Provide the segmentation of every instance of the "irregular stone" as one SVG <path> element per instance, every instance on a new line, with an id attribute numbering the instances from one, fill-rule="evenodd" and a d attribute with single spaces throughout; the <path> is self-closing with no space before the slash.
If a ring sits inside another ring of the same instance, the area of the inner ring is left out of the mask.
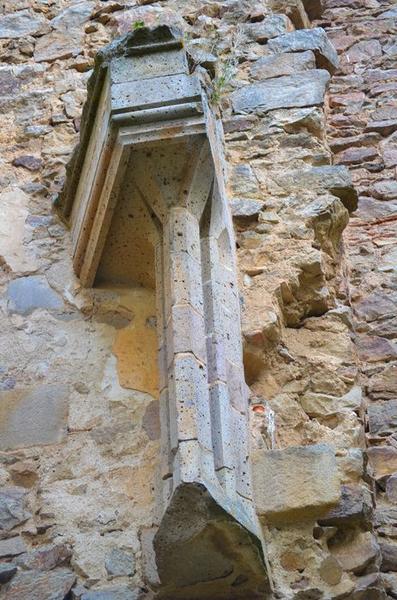
<path id="1" fill-rule="evenodd" d="M 159 402 L 154 400 L 146 408 L 142 423 L 142 426 L 146 432 L 150 440 L 156 440 L 160 438 L 160 423 L 159 406 Z"/>
<path id="2" fill-rule="evenodd" d="M 64 9 L 57 14 L 50 22 L 53 29 L 68 31 L 71 29 L 78 27 L 82 25 L 89 20 L 95 6 L 95 2 L 92 2 L 84 0 Z"/>
<path id="3" fill-rule="evenodd" d="M 282 450 L 257 451 L 253 454 L 252 461 L 254 492 L 257 512 L 265 521 L 274 524 L 298 521 L 303 519 L 318 517 L 325 514 L 329 508 L 337 503 L 340 497 L 339 479 L 337 473 L 335 456 L 332 448 L 324 444 L 310 446 L 292 447 Z"/>
<path id="4" fill-rule="evenodd" d="M 77 577 L 70 570 L 64 569 L 56 569 L 48 572 L 38 571 L 19 571 L 17 575 L 12 579 L 7 588 L 6 600 L 60 600 L 65 598 L 70 591 Z"/>
<path id="5" fill-rule="evenodd" d="M 261 57 L 253 63 L 250 70 L 251 76 L 255 79 L 262 80 L 287 75 L 292 75 L 298 72 L 306 71 L 315 68 L 315 57 L 313 51 L 304 51 L 306 52 L 292 53 L 283 53 Z"/>
<path id="6" fill-rule="evenodd" d="M 14 159 L 12 164 L 17 167 L 23 167 L 31 171 L 35 171 L 39 170 L 42 166 L 43 162 L 40 158 L 28 155 L 24 155 Z"/>
<path id="7" fill-rule="evenodd" d="M 372 189 L 372 195 L 376 198 L 383 200 L 389 200 L 397 198 L 397 181 L 389 180 L 385 180 L 383 181 L 379 181 L 375 183 Z M 396 129 L 397 127 L 397 121 L 396 123 Z"/>
<path id="8" fill-rule="evenodd" d="M 238 196 L 255 197 L 260 192 L 257 178 L 252 168 L 250 165 L 244 164 L 234 166 L 231 170 L 230 179 L 229 183 L 232 194 Z"/>
<path id="9" fill-rule="evenodd" d="M 393 345 L 385 337 L 362 335 L 357 337 L 356 344 L 357 345 L 359 358 L 364 362 L 372 363 L 377 362 L 386 362 L 397 358 L 397 351 Z"/>
<path id="10" fill-rule="evenodd" d="M 391 446 L 375 446 L 367 449 L 366 452 L 371 466 L 374 472 L 374 476 L 376 480 L 379 480 L 386 476 L 390 475 L 397 471 L 397 449 Z"/>
<path id="11" fill-rule="evenodd" d="M 381 542 L 380 547 L 382 556 L 381 571 L 385 572 L 392 571 L 394 572 L 397 571 L 397 545 Z"/>
<path id="12" fill-rule="evenodd" d="M 317 67 L 327 69 L 331 74 L 338 67 L 338 56 L 336 51 L 323 28 L 318 27 L 311 29 L 302 29 L 282 35 L 269 41 L 268 46 L 274 53 L 287 52 L 297 52 L 309 50 L 314 52 L 316 59 Z"/>
<path id="13" fill-rule="evenodd" d="M 384 292 L 374 291 L 374 292 L 366 296 L 354 304 L 354 310 L 359 318 L 369 322 L 394 316 L 396 314 L 397 304 L 396 300 L 397 296 L 392 293 L 385 294 Z"/>
<path id="14" fill-rule="evenodd" d="M 386 495 L 388 500 L 394 504 L 397 504 L 397 473 L 389 477 L 386 483 Z"/>
<path id="15" fill-rule="evenodd" d="M 125 586 L 121 586 L 116 588 L 114 587 L 101 590 L 92 590 L 88 591 L 81 596 L 81 600 L 139 600 L 141 596 L 141 591 L 137 589 L 132 589 Z"/>
<path id="16" fill-rule="evenodd" d="M 49 285 L 46 278 L 41 276 L 32 276 L 17 278 L 9 283 L 7 292 L 8 300 L 8 308 L 10 312 L 23 315 L 27 315 L 38 309 L 59 310 L 63 308 L 63 301 L 53 289 Z"/>
<path id="17" fill-rule="evenodd" d="M 26 545 L 21 537 L 17 536 L 16 537 L 0 540 L 0 558 L 12 557 L 17 556 L 27 551 Z"/>
<path id="18" fill-rule="evenodd" d="M 232 199 L 230 203 L 233 217 L 238 218 L 257 218 L 260 212 L 264 206 L 264 201 L 262 201 L 251 199 Z"/>
<path id="19" fill-rule="evenodd" d="M 373 59 L 382 55 L 382 49 L 381 45 L 379 41 L 374 39 L 375 40 L 363 40 L 358 42 L 349 48 L 345 56 L 346 61 L 350 63 L 363 62 L 367 62 Z"/>
<path id="20" fill-rule="evenodd" d="M 23 555 L 17 559 L 17 564 L 24 567 L 26 569 L 38 571 L 48 571 L 58 566 L 61 566 L 68 562 L 72 554 L 71 550 L 64 544 L 51 544 L 42 546 Z"/>
<path id="21" fill-rule="evenodd" d="M 314 70 L 293 75 L 278 77 L 273 79 L 269 79 L 259 83 L 250 84 L 239 89 L 231 94 L 231 98 L 233 109 L 235 113 L 255 112 L 264 112 L 280 108 L 288 108 L 309 106 L 322 104 L 324 100 L 324 96 L 327 84 L 329 80 L 329 74 L 324 70 Z"/>
<path id="22" fill-rule="evenodd" d="M 20 11 L 14 12 L 0 16 L 0 38 L 16 39 L 37 33 L 43 26 L 46 22 L 46 19 L 28 10 L 24 10 Z"/>
<path id="23" fill-rule="evenodd" d="M 330 526 L 342 527 L 346 524 L 356 524 L 369 525 L 371 522 L 373 511 L 371 495 L 367 489 L 361 486 L 342 485 L 341 492 L 341 499 L 337 506 L 330 511 L 327 515 L 318 521 L 321 526 Z"/>
<path id="24" fill-rule="evenodd" d="M 357 582 L 353 592 L 348 598 L 350 600 L 388 600 L 384 590 L 383 585 L 378 573 L 373 573 L 357 578 Z"/>
<path id="25" fill-rule="evenodd" d="M 273 38 L 285 33 L 292 29 L 292 24 L 286 15 L 280 14 L 273 14 L 258 22 L 245 24 L 242 29 L 243 33 L 247 40 L 257 42 L 262 44 Z"/>
<path id="26" fill-rule="evenodd" d="M 360 532 L 350 539 L 348 531 L 345 537 L 341 539 L 337 538 L 336 543 L 334 538 L 329 541 L 329 548 L 332 554 L 339 562 L 343 567 L 344 570 L 353 572 L 355 574 L 361 574 L 370 565 L 376 564 L 379 559 L 380 554 L 379 547 L 374 536 L 371 532 Z"/>
<path id="27" fill-rule="evenodd" d="M 352 147 L 338 153 L 335 159 L 337 163 L 341 164 L 342 163 L 348 165 L 360 164 L 365 161 L 371 161 L 379 157 L 379 155 L 376 148 L 372 148 L 364 147 L 358 148 Z"/>
<path id="28" fill-rule="evenodd" d="M 325 418 L 334 415 L 343 410 L 353 410 L 357 411 L 360 409 L 362 402 L 361 386 L 356 386 L 345 395 L 339 398 L 334 396 L 313 392 L 306 392 L 300 400 L 301 405 L 304 411 L 311 417 Z"/>
<path id="29" fill-rule="evenodd" d="M 16 273 L 22 273 L 35 271 L 38 265 L 34 257 L 30 253 L 26 245 L 24 244 L 26 232 L 26 221 L 29 215 L 28 208 L 29 196 L 19 188 L 5 189 L 0 195 L 0 204 L 2 208 L 2 216 L 0 220 L 0 255 L 10 270 Z"/>
<path id="30" fill-rule="evenodd" d="M 44 384 L 25 390 L 14 390 L 2 393 L 2 401 L 0 405 L 0 450 L 7 450 L 43 444 L 58 443 L 62 440 L 66 432 L 68 386 L 63 384 Z"/>
<path id="31" fill-rule="evenodd" d="M 302 0 L 272 0 L 271 5 L 273 10 L 287 15 L 290 19 L 297 29 L 310 28 L 311 24 L 309 18 L 302 2 Z"/>
<path id="32" fill-rule="evenodd" d="M 343 570 L 341 566 L 338 561 L 334 557 L 330 555 L 323 560 L 320 565 L 319 570 L 319 575 L 324 581 L 330 585 L 334 586 L 339 584 L 342 578 Z"/>
<path id="33" fill-rule="evenodd" d="M 113 548 L 105 559 L 105 565 L 107 573 L 112 576 L 133 576 L 136 570 L 135 567 L 135 562 L 134 555 L 130 552 L 125 551 L 118 548 Z"/>
<path id="34" fill-rule="evenodd" d="M 13 563 L 0 563 L 0 584 L 2 584 L 6 583 L 14 576 L 17 571 L 17 566 Z"/>
<path id="35" fill-rule="evenodd" d="M 308 169 L 300 169 L 284 172 L 280 175 L 275 175 L 276 183 L 289 192 L 294 193 L 298 190 L 309 189 L 313 191 L 323 190 L 327 190 L 339 198 L 349 211 L 353 211 L 357 208 L 358 196 L 351 179 L 351 175 L 346 166 L 330 166 L 315 166 Z"/>
<path id="36" fill-rule="evenodd" d="M 82 49 L 82 33 L 78 31 L 74 30 L 66 32 L 55 30 L 49 34 L 41 37 L 36 43 L 34 54 L 34 60 L 37 62 L 52 62 L 56 60 L 61 60 L 73 57 L 81 53 Z"/>
<path id="37" fill-rule="evenodd" d="M 24 488 L 14 487 L 5 488 L 0 489 L 0 531 L 10 531 L 15 527 L 27 521 L 31 515 L 26 509 L 26 491 Z"/>
<path id="38" fill-rule="evenodd" d="M 397 400 L 390 400 L 386 402 L 370 403 L 368 409 L 369 430 L 370 434 L 384 437 L 395 433 L 397 426 Z"/>
<path id="39" fill-rule="evenodd" d="M 390 136 L 390 137 L 380 143 L 383 159 L 386 167 L 393 167 L 397 165 L 397 131 Z"/>
<path id="40" fill-rule="evenodd" d="M 391 400 L 397 397 L 397 364 L 392 364 L 385 367 L 381 372 L 370 379 L 367 390 L 370 397 L 375 400 Z"/>

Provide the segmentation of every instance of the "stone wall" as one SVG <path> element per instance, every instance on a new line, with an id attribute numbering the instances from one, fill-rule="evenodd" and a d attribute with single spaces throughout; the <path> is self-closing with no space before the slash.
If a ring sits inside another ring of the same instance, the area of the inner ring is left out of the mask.
<path id="1" fill-rule="evenodd" d="M 143 361 L 135 342 L 145 338 L 145 354 L 153 355 L 153 320 L 147 317 L 148 299 L 118 287 L 84 290 L 73 275 L 69 232 L 51 207 L 65 178 L 65 167 L 76 144 L 88 78 L 97 50 L 116 36 L 143 25 L 176 24 L 184 29 L 193 68 L 206 68 L 212 76 L 211 103 L 222 112 L 228 168 L 228 187 L 236 234 L 243 327 L 246 379 L 251 389 L 252 460 L 257 509 L 262 522 L 276 598 L 285 600 L 397 598 L 393 576 L 397 555 L 393 544 L 396 458 L 394 444 L 395 405 L 393 278 L 393 200 L 395 196 L 395 110 L 393 106 L 396 10 L 377 0 L 330 0 L 321 16 L 320 3 L 297 0 L 240 1 L 12 0 L 0 18 L 0 155 L 1 354 L 0 367 L 0 599 L 28 600 L 71 597 L 85 600 L 150 598 L 157 579 L 151 563 L 150 530 L 158 521 L 155 499 L 158 492 L 159 426 L 154 367 L 146 374 L 140 391 L 132 389 L 128 364 Z M 347 165 L 359 194 L 359 206 L 342 236 L 357 201 Z M 326 35 L 323 26 L 340 54 L 340 63 Z M 378 492 L 378 507 L 373 517 L 375 485 Z M 368 453 L 363 426 L 368 422 Z"/>

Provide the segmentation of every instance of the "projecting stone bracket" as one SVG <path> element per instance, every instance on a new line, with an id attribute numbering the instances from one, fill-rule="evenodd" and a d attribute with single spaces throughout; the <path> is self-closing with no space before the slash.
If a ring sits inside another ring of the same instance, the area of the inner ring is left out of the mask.
<path id="1" fill-rule="evenodd" d="M 83 117 L 81 141 L 70 167 L 65 188 L 58 205 L 71 225 L 74 269 L 85 287 L 108 281 L 131 286 L 145 286 L 156 290 L 161 432 L 161 467 L 162 492 L 159 529 L 154 544 L 160 581 L 159 598 L 235 599 L 267 597 L 269 586 L 260 528 L 252 500 L 249 448 L 247 393 L 243 366 L 233 229 L 225 192 L 221 125 L 212 112 L 202 83 L 196 74 L 190 74 L 181 36 L 165 26 L 138 30 L 104 49 L 97 60 Z"/>

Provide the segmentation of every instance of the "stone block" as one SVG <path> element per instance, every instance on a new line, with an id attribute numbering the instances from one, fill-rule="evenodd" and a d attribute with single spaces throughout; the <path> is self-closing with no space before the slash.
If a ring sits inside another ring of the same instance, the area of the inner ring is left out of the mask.
<path id="1" fill-rule="evenodd" d="M 367 567 L 373 567 L 379 562 L 380 554 L 379 548 L 375 536 L 370 532 L 361 532 L 351 537 L 348 531 L 344 537 L 336 538 L 335 542 L 328 544 L 332 554 L 339 562 L 343 566 L 344 570 L 359 574 L 363 573 Z"/>
<path id="2" fill-rule="evenodd" d="M 63 438 L 66 432 L 67 400 L 68 386 L 61 384 L 42 385 L 26 390 L 15 390 L 3 392 L 0 407 L 0 447 L 2 451 L 44 444 L 59 443 Z"/>
<path id="3" fill-rule="evenodd" d="M 243 25 L 242 30 L 245 37 L 248 41 L 261 43 L 261 44 L 265 43 L 270 39 L 281 35 L 292 29 L 292 25 L 291 22 L 287 16 L 282 14 L 273 14 L 258 22 L 250 23 Z"/>
<path id="4" fill-rule="evenodd" d="M 231 208 L 233 217 L 243 219 L 250 219 L 257 218 L 260 212 L 264 206 L 264 201 L 257 200 L 253 199 L 243 199 L 235 198 L 231 200 Z"/>
<path id="5" fill-rule="evenodd" d="M 14 557 L 19 555 L 27 551 L 27 547 L 25 543 L 21 537 L 17 536 L 8 539 L 0 540 L 0 558 Z"/>
<path id="6" fill-rule="evenodd" d="M 397 471 L 397 450 L 391 446 L 375 446 L 367 449 L 366 453 L 368 457 L 369 463 L 373 470 L 374 476 L 376 480 L 380 480 L 391 475 Z"/>
<path id="7" fill-rule="evenodd" d="M 387 400 L 389 401 L 369 404 L 368 409 L 369 430 L 370 434 L 385 437 L 394 433 L 397 428 L 397 400 Z"/>
<path id="8" fill-rule="evenodd" d="M 26 496 L 27 492 L 24 488 L 16 487 L 3 487 L 0 491 L 0 532 L 5 532 L 10 531 L 15 527 L 24 523 L 31 515 L 26 509 Z"/>
<path id="9" fill-rule="evenodd" d="M 14 576 L 17 571 L 17 566 L 13 563 L 0 563 L 0 585 L 6 583 Z"/>
<path id="10" fill-rule="evenodd" d="M 316 191 L 326 190 L 338 197 L 349 211 L 353 211 L 357 208 L 358 196 L 352 182 L 351 175 L 346 166 L 336 165 L 314 166 L 307 169 L 299 169 L 290 171 L 276 177 L 276 182 L 283 188 L 290 192 L 296 193 L 300 189 Z"/>
<path id="11" fill-rule="evenodd" d="M 111 102 L 112 110 L 117 112 L 128 109 L 129 111 L 138 110 L 145 108 L 152 108 L 184 99 L 188 101 L 197 101 L 201 100 L 201 89 L 198 77 L 184 74 L 177 74 L 159 78 L 145 79 L 135 82 L 129 82 L 114 84 L 111 89 Z"/>
<path id="12" fill-rule="evenodd" d="M 315 70 L 266 80 L 262 82 L 247 85 L 237 90 L 231 94 L 231 98 L 233 109 L 235 113 L 244 113 L 257 112 L 261 113 L 280 108 L 291 108 L 318 105 L 321 105 L 324 101 L 324 97 L 327 85 L 330 77 L 328 72 L 324 70 Z"/>
<path id="13" fill-rule="evenodd" d="M 397 545 L 389 543 L 381 543 L 380 546 L 382 558 L 381 571 L 387 572 L 390 571 L 397 572 Z"/>
<path id="14" fill-rule="evenodd" d="M 8 300 L 8 308 L 10 312 L 27 315 L 37 309 L 60 310 L 63 308 L 63 301 L 53 289 L 49 285 L 45 276 L 29 276 L 27 277 L 21 277 L 14 280 L 9 283 L 7 292 Z"/>
<path id="15" fill-rule="evenodd" d="M 46 22 L 46 19 L 28 10 L 21 10 L 0 16 L 0 39 L 14 39 L 23 38 L 38 32 L 43 27 Z"/>
<path id="16" fill-rule="evenodd" d="M 291 52 L 277 54 L 262 57 L 253 63 L 253 64 L 250 70 L 252 78 L 262 80 L 287 75 L 292 75 L 298 72 L 315 69 L 315 57 L 313 52 L 311 50 L 297 53 Z"/>
<path id="17" fill-rule="evenodd" d="M 189 305 L 182 306 L 176 305 L 171 308 L 171 316 L 167 325 L 167 342 L 168 366 L 172 363 L 175 354 L 181 353 L 192 352 L 196 358 L 205 364 L 206 360 L 206 347 L 205 336 L 204 319 Z"/>
<path id="18" fill-rule="evenodd" d="M 137 589 L 133 589 L 129 587 L 123 585 L 121 586 L 107 588 L 100 590 L 92 590 L 88 591 L 81 596 L 81 600 L 139 600 L 141 596 L 141 590 Z"/>
<path id="19" fill-rule="evenodd" d="M 347 524 L 358 524 L 366 526 L 370 525 L 373 513 L 373 509 L 371 495 L 368 489 L 360 486 L 343 485 L 341 489 L 341 498 L 336 507 L 332 509 L 327 515 L 319 520 L 319 524 L 323 526 L 343 526 Z"/>
<path id="20" fill-rule="evenodd" d="M 335 456 L 333 449 L 324 443 L 316 445 L 292 447 L 280 450 L 256 451 L 253 455 L 252 460 L 254 495 L 257 512 L 265 521 L 274 524 L 279 524 L 316 518 L 326 514 L 328 510 L 338 502 L 340 497 L 340 488 Z"/>
<path id="21" fill-rule="evenodd" d="M 59 599 L 67 597 L 76 579 L 76 575 L 69 570 L 65 569 L 56 569 L 48 572 L 36 571 L 19 572 L 11 581 L 7 588 L 7 600 L 20 600 L 24 599 L 35 600 L 50 600 Z"/>
<path id="22" fill-rule="evenodd" d="M 316 59 L 317 67 L 326 69 L 331 73 L 338 67 L 338 56 L 336 51 L 323 28 L 318 27 L 311 29 L 302 29 L 285 34 L 269 41 L 268 46 L 274 53 L 287 52 L 298 52 L 310 50 L 314 52 Z"/>

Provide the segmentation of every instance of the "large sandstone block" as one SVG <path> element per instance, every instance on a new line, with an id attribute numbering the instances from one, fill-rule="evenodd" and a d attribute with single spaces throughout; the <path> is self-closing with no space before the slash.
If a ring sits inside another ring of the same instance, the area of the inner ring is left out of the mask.
<path id="1" fill-rule="evenodd" d="M 255 452 L 252 461 L 255 503 L 258 514 L 266 521 L 278 525 L 286 523 L 319 517 L 338 502 L 340 497 L 340 487 L 334 450 L 326 444 L 291 447 L 287 449 Z"/>
<path id="2" fill-rule="evenodd" d="M 271 110 L 282 108 L 289 108 L 319 105 L 323 103 L 327 84 L 330 77 L 328 72 L 324 70 L 314 70 L 305 72 L 269 79 L 262 82 L 248 85 L 241 88 L 232 93 L 231 97 L 234 113 L 256 112 L 265 112 Z"/>

